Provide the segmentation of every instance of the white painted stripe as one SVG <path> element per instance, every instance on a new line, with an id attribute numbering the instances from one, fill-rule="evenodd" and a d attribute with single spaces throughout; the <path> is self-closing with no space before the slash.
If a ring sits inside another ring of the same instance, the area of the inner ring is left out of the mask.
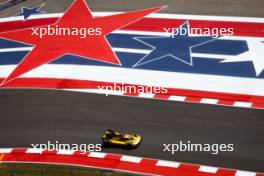
<path id="1" fill-rule="evenodd" d="M 250 17 L 243 17 L 225 16 L 218 16 L 202 15 L 198 15 L 180 14 L 174 14 L 156 13 L 152 13 L 145 17 L 150 18 L 156 18 L 171 19 L 175 19 L 200 20 L 205 20 L 220 21 L 224 21 L 243 22 L 255 22 L 264 23 L 264 18 Z M 93 15 L 96 16 L 105 16 L 122 13 L 123 12 L 93 12 Z"/>
<path id="2" fill-rule="evenodd" d="M 120 91 L 114 91 L 106 90 L 103 94 L 107 95 L 105 96 L 111 95 L 115 95 L 120 96 L 124 95 L 124 92 Z"/>
<path id="3" fill-rule="evenodd" d="M 171 96 L 170 95 L 169 100 L 174 101 L 186 101 L 184 100 L 188 97 L 182 96 Z"/>
<path id="4" fill-rule="evenodd" d="M 215 60 L 228 59 L 233 57 L 235 56 L 229 55 L 214 54 L 195 53 L 191 53 L 192 58 L 193 57 L 202 58 L 217 59 Z"/>
<path id="5" fill-rule="evenodd" d="M 96 89 L 62 89 L 64 90 L 76 92 L 92 93 L 98 94 L 102 94 L 107 96 L 110 95 L 115 95 L 120 96 L 124 95 L 124 92 L 120 91 L 112 91 L 108 90 Z"/>
<path id="6" fill-rule="evenodd" d="M 204 172 L 212 173 L 216 173 L 217 172 L 219 168 L 215 167 L 207 166 L 200 166 L 199 171 Z"/>
<path id="7" fill-rule="evenodd" d="M 99 91 L 94 91 L 96 90 L 90 91 L 90 93 L 94 93 L 103 94 L 107 96 L 110 95 L 115 95 L 120 96 L 124 95 L 124 92 L 120 91 L 108 90 L 100 90 L 99 88 Z"/>
<path id="8" fill-rule="evenodd" d="M 181 165 L 180 164 L 179 162 L 168 161 L 160 160 L 156 163 L 157 166 L 161 166 L 170 167 L 177 168 Z"/>
<path id="9" fill-rule="evenodd" d="M 256 173 L 255 172 L 241 171 L 238 170 L 238 172 L 237 170 L 235 176 L 256 176 Z"/>
<path id="10" fill-rule="evenodd" d="M 28 149 L 27 149 L 26 153 L 36 153 L 41 154 L 44 150 L 40 148 L 35 149 L 37 148 L 30 148 Z"/>
<path id="11" fill-rule="evenodd" d="M 153 98 L 155 95 L 156 94 L 146 93 L 139 93 L 138 97 L 143 98 Z"/>
<path id="12" fill-rule="evenodd" d="M 105 91 L 104 90 L 96 89 L 62 89 L 64 90 L 76 92 L 92 93 L 99 94 L 105 94 Z"/>
<path id="13" fill-rule="evenodd" d="M 136 163 L 140 163 L 142 160 L 142 158 L 140 157 L 129 156 L 123 155 L 120 160 L 123 161 L 132 162 Z"/>
<path id="14" fill-rule="evenodd" d="M 201 103 L 210 104 L 217 104 L 219 100 L 217 99 L 216 99 L 202 98 Z"/>
<path id="15" fill-rule="evenodd" d="M 38 19 L 51 18 L 55 18 L 60 17 L 64 14 L 60 13 L 52 13 L 48 14 L 44 14 L 32 15 L 28 18 L 28 20 L 33 19 Z M 19 21 L 24 21 L 24 20 L 23 16 L 13 16 L 15 17 L 0 18 L 0 23 L 3 22 Z"/>
<path id="16" fill-rule="evenodd" d="M 115 91 L 115 94 L 100 90 L 96 89 L 63 89 L 61 90 L 69 91 L 78 92 L 89 93 L 102 94 L 107 96 L 110 95 L 114 95 L 121 96 L 125 95 L 124 92 Z M 153 98 L 155 94 L 145 94 L 141 93 L 142 95 L 141 99 L 142 98 Z"/>
<path id="17" fill-rule="evenodd" d="M 164 32 L 148 31 L 144 31 L 128 30 L 117 30 L 110 33 L 113 34 L 125 34 L 140 35 L 149 35 L 156 36 L 167 37 L 171 36 L 171 33 Z"/>
<path id="18" fill-rule="evenodd" d="M 48 64 L 37 68 L 21 76 L 25 78 L 52 78 L 84 80 L 97 81 L 102 82 L 123 83 L 139 85 L 152 86 L 183 89 L 192 90 L 198 90 L 216 92 L 235 93 L 240 94 L 257 95 L 264 96 L 264 79 L 244 78 L 212 75 L 198 74 L 187 73 L 169 72 L 135 69 L 120 68 L 114 67 L 84 65 L 54 64 Z M 15 67 L 15 65 L 6 65 L 4 66 L 0 66 L 0 77 L 7 77 L 12 71 Z"/>
<path id="19" fill-rule="evenodd" d="M 148 54 L 152 51 L 151 50 L 137 49 L 122 48 L 113 48 L 113 51 L 118 52 L 132 53 L 143 54 Z"/>
<path id="20" fill-rule="evenodd" d="M 0 49 L 0 53 L 11 52 L 27 51 L 33 50 L 31 49 L 34 47 L 19 47 L 17 48 L 4 48 Z"/>
<path id="21" fill-rule="evenodd" d="M 75 151 L 73 150 L 60 150 L 56 153 L 58 154 L 63 155 L 73 155 Z"/>
<path id="22" fill-rule="evenodd" d="M 252 107 L 252 103 L 250 102 L 242 102 L 236 101 L 238 102 L 235 102 L 233 106 L 240 107 Z"/>
<path id="23" fill-rule="evenodd" d="M 113 48 L 113 51 L 118 52 L 132 53 L 143 54 L 148 54 L 152 51 L 150 50 L 138 49 L 122 48 Z M 29 51 L 33 49 L 33 47 L 18 47 L 16 48 L 2 48 L 0 49 L 0 53 L 11 52 L 27 51 Z"/>
<path id="24" fill-rule="evenodd" d="M 113 48 L 113 51 L 118 52 L 132 53 L 143 54 L 148 54 L 152 51 L 150 50 L 138 49 L 122 48 Z M 2 48 L 0 49 L 0 53 L 13 52 L 25 51 L 29 51 L 33 49 L 33 47 L 18 47 L 16 48 Z"/>
<path id="25" fill-rule="evenodd" d="M 0 153 L 4 154 L 7 153 L 11 153 L 13 149 L 11 148 L 0 148 Z"/>
<path id="26" fill-rule="evenodd" d="M 98 152 L 90 152 L 88 156 L 89 157 L 100 158 L 104 158 L 106 155 L 106 153 Z"/>
<path id="27" fill-rule="evenodd" d="M 177 19 L 196 20 L 205 20 L 220 21 L 224 21 L 243 22 L 247 22 L 264 23 L 264 18 L 250 17 L 244 17 L 224 16 L 217 16 L 203 15 L 199 15 L 179 14 L 174 14 L 156 13 L 152 13 L 145 17 L 149 18 L 153 18 L 170 19 Z M 60 17 L 64 14 L 62 13 L 51 13 L 47 14 L 43 14 L 33 15 L 28 18 L 30 19 L 36 19 L 49 18 Z M 93 12 L 91 13 L 95 16 L 105 16 L 123 13 L 124 12 Z M 0 21 L 1 22 L 24 20 L 22 16 L 17 16 L 13 17 L 1 18 Z"/>

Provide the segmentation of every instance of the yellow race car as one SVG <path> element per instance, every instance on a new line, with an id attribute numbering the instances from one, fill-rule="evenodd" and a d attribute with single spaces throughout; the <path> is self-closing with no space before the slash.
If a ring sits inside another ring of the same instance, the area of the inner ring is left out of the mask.
<path id="1" fill-rule="evenodd" d="M 103 142 L 103 146 L 109 146 L 124 147 L 129 149 L 136 148 L 138 147 L 142 139 L 140 138 L 142 137 L 136 134 L 121 134 L 112 130 L 106 130 L 103 136 L 102 137 Z"/>

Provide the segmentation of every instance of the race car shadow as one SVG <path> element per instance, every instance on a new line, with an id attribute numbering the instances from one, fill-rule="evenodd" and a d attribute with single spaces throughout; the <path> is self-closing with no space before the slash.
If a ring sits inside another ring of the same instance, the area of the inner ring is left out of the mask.
<path id="1" fill-rule="evenodd" d="M 102 144 L 102 149 L 117 149 L 130 150 L 134 150 L 138 148 L 138 146 L 134 147 L 136 146 L 122 146 L 116 145 L 106 144 Z"/>

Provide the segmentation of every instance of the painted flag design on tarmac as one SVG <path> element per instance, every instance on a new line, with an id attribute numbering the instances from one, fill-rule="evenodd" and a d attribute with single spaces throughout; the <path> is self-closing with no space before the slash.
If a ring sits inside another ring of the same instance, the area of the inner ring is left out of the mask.
<path id="1" fill-rule="evenodd" d="M 191 96 L 200 96 L 204 98 L 223 99 L 230 99 L 248 101 L 255 99 L 256 103 L 260 104 L 264 104 L 264 30 L 264 19 L 260 18 L 219 17 L 166 14 L 152 14 L 147 17 L 111 32 L 106 36 L 106 40 L 121 64 L 108 63 L 93 59 L 81 54 L 77 55 L 67 53 L 56 59 L 17 75 L 16 78 L 2 87 L 42 88 L 79 89 L 85 89 L 96 88 L 96 84 L 113 83 L 123 83 L 131 85 L 158 86 L 164 87 L 174 90 L 199 91 L 203 96 L 194 94 Z M 11 31 L 29 29 L 36 26 L 55 24 L 63 14 L 39 14 L 27 16 L 26 22 L 22 16 L 0 19 L 0 77 L 2 81 L 8 78 L 11 73 L 17 68 L 23 59 L 33 50 L 34 46 L 29 44 L 22 43 L 11 38 L 5 38 L 5 34 Z M 181 35 L 165 32 L 163 28 L 175 28 L 188 30 L 195 27 L 210 28 L 233 28 L 234 35 L 228 36 L 191 35 L 189 34 Z M 98 13 L 94 12 L 93 15 L 99 17 L 117 14 L 117 13 L 102 12 Z M 41 58 L 49 57 L 44 54 L 38 57 Z M 69 40 L 65 40 L 65 45 L 68 45 Z M 83 51 L 87 47 L 88 51 L 89 46 L 83 46 Z"/>

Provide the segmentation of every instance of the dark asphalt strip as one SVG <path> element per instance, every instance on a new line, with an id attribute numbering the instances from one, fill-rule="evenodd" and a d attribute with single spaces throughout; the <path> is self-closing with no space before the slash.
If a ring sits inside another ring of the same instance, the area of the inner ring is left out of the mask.
<path id="1" fill-rule="evenodd" d="M 93 144 L 101 142 L 100 138 L 102 133 L 109 128 L 118 130 L 122 132 L 133 132 L 142 135 L 143 141 L 139 148 L 135 150 L 115 149 L 104 149 L 104 152 L 122 153 L 131 155 L 201 164 L 222 167 L 264 172 L 264 142 L 263 138 L 264 130 L 264 110 L 244 109 L 197 104 L 193 104 L 165 101 L 123 97 L 88 94 L 48 90 L 0 90 L 0 147 L 30 147 L 30 144 L 46 144 L 48 140 L 61 143 Z M 178 152 L 174 155 L 161 151 L 165 148 L 161 144 L 179 143 L 180 140 L 187 142 L 189 139 L 192 143 L 229 144 L 234 144 L 235 148 L 235 152 L 222 152 L 216 155 L 205 152 Z"/>
<path id="2" fill-rule="evenodd" d="M 259 17 L 264 17 L 264 13 L 263 9 L 264 5 L 264 0 L 220 0 L 159 0 L 101 0 L 86 0 L 90 7 L 92 11 L 123 11 L 136 10 L 145 8 L 156 7 L 169 6 L 159 12 L 164 13 L 185 14 L 204 15 L 209 15 L 232 16 Z M 54 13 L 63 12 L 72 4 L 73 0 L 28 0 L 21 4 L 26 7 L 35 7 L 39 6 L 44 3 L 46 5 L 40 10 L 50 13 Z M 11 16 L 18 13 L 21 9 L 21 5 L 19 4 L 4 10 L 0 11 L 0 17 L 6 17 Z"/>

